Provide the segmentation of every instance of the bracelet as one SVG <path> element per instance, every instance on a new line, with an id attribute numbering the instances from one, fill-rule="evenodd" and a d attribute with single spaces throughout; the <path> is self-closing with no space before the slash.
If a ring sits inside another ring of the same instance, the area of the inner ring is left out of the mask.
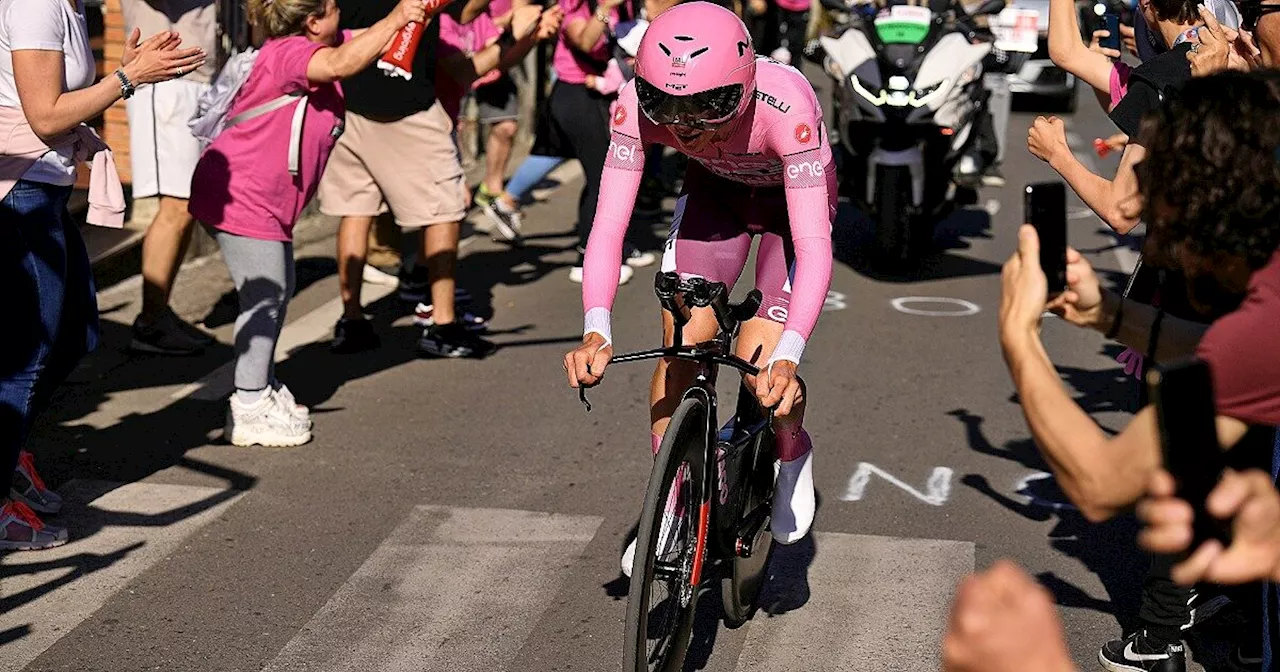
<path id="1" fill-rule="evenodd" d="M 594 18 L 607 26 L 610 19 L 609 14 L 602 9 L 597 9 L 594 15 Z"/>
<path id="2" fill-rule="evenodd" d="M 122 99 L 126 100 L 132 97 L 136 91 L 136 87 L 132 83 L 125 74 L 122 69 L 117 69 L 114 74 L 115 74 L 120 83 Z"/>
<path id="3" fill-rule="evenodd" d="M 1104 335 L 1108 340 L 1114 340 L 1118 334 L 1122 321 L 1124 313 L 1125 297 L 1122 296 L 1111 325 Z"/>

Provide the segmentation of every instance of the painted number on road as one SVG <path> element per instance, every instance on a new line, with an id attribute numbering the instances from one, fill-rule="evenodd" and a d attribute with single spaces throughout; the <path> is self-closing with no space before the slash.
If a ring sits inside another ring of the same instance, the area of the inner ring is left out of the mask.
<path id="1" fill-rule="evenodd" d="M 839 292 L 833 291 L 829 291 L 827 297 L 824 302 L 823 311 L 834 311 L 846 309 L 847 305 L 845 302 L 846 296 Z"/>
<path id="2" fill-rule="evenodd" d="M 922 492 L 895 477 L 891 474 L 870 463 L 861 462 L 849 480 L 845 493 L 840 497 L 844 501 L 859 501 L 863 499 L 872 475 L 877 475 L 921 501 L 934 506 L 941 506 L 949 499 L 952 470 L 945 467 L 935 467 L 928 479 Z"/>

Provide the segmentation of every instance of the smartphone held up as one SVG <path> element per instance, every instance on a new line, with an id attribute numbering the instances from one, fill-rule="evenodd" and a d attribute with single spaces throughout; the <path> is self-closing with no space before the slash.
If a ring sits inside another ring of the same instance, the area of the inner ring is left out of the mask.
<path id="1" fill-rule="evenodd" d="M 1040 263 L 1048 281 L 1049 295 L 1059 294 L 1066 290 L 1067 244 L 1066 187 L 1062 181 L 1029 184 L 1025 186 L 1024 209 L 1025 221 L 1036 229 L 1040 247 Z"/>

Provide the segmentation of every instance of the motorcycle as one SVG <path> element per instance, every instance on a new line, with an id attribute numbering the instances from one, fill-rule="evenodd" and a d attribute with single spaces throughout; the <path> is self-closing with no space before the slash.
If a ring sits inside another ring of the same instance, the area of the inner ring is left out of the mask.
<path id="1" fill-rule="evenodd" d="M 877 10 L 873 6 L 860 11 L 841 0 L 821 0 L 829 14 L 848 15 L 833 32 L 810 44 L 808 59 L 822 66 L 835 83 L 834 101 L 837 113 L 842 190 L 875 220 L 876 260 L 897 268 L 915 260 L 932 246 L 934 226 L 955 199 L 955 167 L 976 139 L 975 127 L 985 112 L 987 93 L 982 83 L 984 64 L 993 50 L 992 42 L 980 40 L 974 17 L 998 14 L 1005 6 L 1004 0 L 988 0 L 971 14 L 955 1 L 948 10 L 954 21 L 923 6 L 898 5 Z"/>

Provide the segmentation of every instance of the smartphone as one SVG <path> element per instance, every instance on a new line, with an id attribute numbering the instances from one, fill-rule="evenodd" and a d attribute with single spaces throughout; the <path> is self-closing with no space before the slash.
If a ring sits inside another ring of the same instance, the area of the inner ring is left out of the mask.
<path id="1" fill-rule="evenodd" d="M 1107 37 L 1100 39 L 1099 44 L 1102 48 L 1113 49 L 1119 51 L 1121 48 L 1121 40 L 1119 15 L 1111 12 L 1107 12 L 1102 17 L 1103 23 L 1102 28 L 1110 33 Z"/>
<path id="2" fill-rule="evenodd" d="M 1210 516 L 1205 509 L 1205 500 L 1220 480 L 1226 465 L 1226 457 L 1219 444 L 1216 426 L 1216 410 L 1210 370 L 1206 361 L 1195 358 L 1155 367 L 1147 376 L 1150 395 L 1157 412 L 1164 467 L 1175 479 L 1177 496 L 1190 504 L 1195 512 L 1193 525 L 1194 539 L 1190 550 L 1194 551 L 1204 541 L 1215 539 L 1227 546 L 1230 542 L 1229 523 Z"/>
<path id="3" fill-rule="evenodd" d="M 1040 244 L 1040 264 L 1048 280 L 1048 290 L 1051 295 L 1063 292 L 1066 287 L 1066 259 L 1067 237 L 1066 188 L 1062 181 L 1026 184 L 1024 208 L 1025 221 L 1036 228 Z"/>

